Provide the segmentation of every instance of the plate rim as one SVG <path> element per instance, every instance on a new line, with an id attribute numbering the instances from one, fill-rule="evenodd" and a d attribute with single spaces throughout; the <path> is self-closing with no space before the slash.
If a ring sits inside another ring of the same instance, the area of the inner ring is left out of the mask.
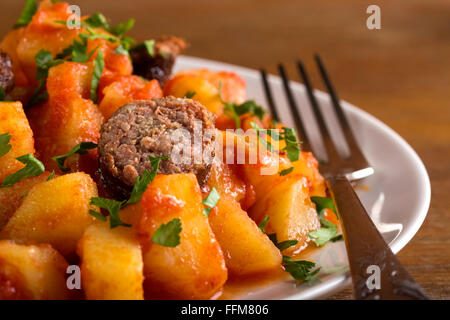
<path id="1" fill-rule="evenodd" d="M 359 115 L 363 120 L 371 123 L 383 131 L 399 145 L 405 150 L 409 158 L 413 160 L 424 191 L 420 205 L 416 211 L 418 216 L 410 223 L 409 228 L 403 232 L 389 244 L 392 251 L 396 254 L 407 245 L 416 234 L 422 225 L 429 211 L 431 199 L 431 184 L 429 176 L 425 166 L 423 162 L 417 153 L 408 142 L 389 126 L 368 112 L 358 107 L 347 101 L 341 99 L 342 106 L 345 112 L 348 112 Z M 315 286 L 307 293 L 303 292 L 289 296 L 283 299 L 291 300 L 296 299 L 312 299 L 323 298 L 338 292 L 351 283 L 349 272 L 339 276 L 332 280 Z M 208 65 L 214 65 L 218 68 L 223 68 L 223 71 L 232 71 L 241 75 L 246 74 L 250 77 L 254 77 L 257 70 L 233 64 L 202 58 L 183 55 L 178 58 L 177 63 L 181 64 L 184 63 L 201 65 L 206 64 L 203 68 L 208 68 Z M 329 99 L 329 94 L 315 88 L 314 93 L 321 99 Z M 304 84 L 291 80 L 290 83 L 301 90 L 305 90 Z M 269 74 L 268 76 L 269 80 L 281 83 L 281 78 L 275 75 Z"/>

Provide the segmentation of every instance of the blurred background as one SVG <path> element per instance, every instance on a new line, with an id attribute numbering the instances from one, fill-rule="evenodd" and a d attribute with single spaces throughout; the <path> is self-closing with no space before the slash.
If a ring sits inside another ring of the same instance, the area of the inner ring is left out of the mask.
<path id="1" fill-rule="evenodd" d="M 413 276 L 434 299 L 450 299 L 450 180 L 450 0 L 398 0 L 394 1 L 334 0 L 214 0 L 131 0 L 123 1 L 101 0 L 71 0 L 71 4 L 80 5 L 83 15 L 101 12 L 115 24 L 130 18 L 136 18 L 136 24 L 129 34 L 139 40 L 150 39 L 161 34 L 183 36 L 190 44 L 186 54 L 240 65 L 256 69 L 263 67 L 275 74 L 278 61 L 289 66 L 292 77 L 296 74 L 294 63 L 296 58 L 301 57 L 309 70 L 313 71 L 313 55 L 316 51 L 322 55 L 341 98 L 350 102 L 369 112 L 390 126 L 409 142 L 425 163 L 430 176 L 432 187 L 432 200 L 429 214 L 418 234 L 398 255 Z M 25 1 L 19 0 L 1 0 L 0 32 L 3 36 L 19 17 Z M 381 30 L 370 30 L 366 28 L 367 8 L 371 3 L 381 7 Z M 323 89 L 317 72 L 310 72 L 315 87 Z M 351 298 L 351 288 L 331 298 Z"/>

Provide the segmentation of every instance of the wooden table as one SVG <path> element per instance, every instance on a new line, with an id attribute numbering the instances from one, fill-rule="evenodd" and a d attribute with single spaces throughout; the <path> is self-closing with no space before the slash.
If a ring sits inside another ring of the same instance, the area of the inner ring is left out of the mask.
<path id="1" fill-rule="evenodd" d="M 386 123 L 407 140 L 418 153 L 426 165 L 432 183 L 432 200 L 428 216 L 417 235 L 397 256 L 433 299 L 450 299 L 450 142 L 450 2 L 446 0 L 398 0 L 394 1 L 326 0 L 305 1 L 293 0 L 224 0 L 220 1 L 202 0 L 134 0 L 122 1 L 100 0 L 72 0 L 80 6 L 83 14 L 102 12 L 116 23 L 131 16 L 138 22 L 130 34 L 143 41 L 163 33 L 184 36 L 191 44 L 187 54 L 255 68 L 263 66 L 275 73 L 276 63 L 282 61 L 289 65 L 291 75 L 295 73 L 293 61 L 298 57 L 303 58 L 308 68 L 313 70 L 312 54 L 319 51 L 324 59 L 342 98 L 359 106 Z M 11 26 L 18 16 L 24 1 L 2 0 L 0 14 L 0 29 L 5 30 Z M 367 30 L 366 25 L 366 8 L 371 3 L 381 6 L 382 30 Z M 331 297 L 335 299 L 351 299 L 351 288 Z M 320 88 L 320 82 L 316 73 L 312 80 Z"/>

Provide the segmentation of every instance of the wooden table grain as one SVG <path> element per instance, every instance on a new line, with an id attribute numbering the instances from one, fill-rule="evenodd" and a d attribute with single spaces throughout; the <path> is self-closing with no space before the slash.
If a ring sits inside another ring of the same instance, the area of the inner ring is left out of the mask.
<path id="1" fill-rule="evenodd" d="M 80 6 L 83 14 L 102 12 L 116 23 L 133 16 L 137 22 L 130 35 L 142 40 L 162 34 L 171 34 L 185 37 L 191 45 L 186 54 L 256 68 L 264 67 L 275 74 L 277 62 L 282 61 L 288 65 L 291 75 L 295 74 L 293 61 L 300 56 L 313 71 L 313 53 L 318 52 L 323 56 L 341 97 L 367 111 L 387 124 L 407 140 L 423 160 L 430 176 L 432 188 L 431 206 L 425 222 L 415 237 L 398 255 L 409 271 L 433 299 L 450 299 L 450 61 L 450 2 L 446 0 L 398 0 L 394 1 L 328 0 L 303 1 L 295 0 L 132 0 L 122 1 L 100 0 L 73 0 L 72 3 Z M 19 15 L 24 1 L 2 0 L 0 7 L 0 30 L 5 34 Z M 366 26 L 366 9 L 372 3 L 381 7 L 381 30 L 368 30 Z M 352 299 L 351 289 L 349 288 L 330 298 L 335 299 Z M 315 73 L 312 79 L 315 85 L 322 88 Z"/>

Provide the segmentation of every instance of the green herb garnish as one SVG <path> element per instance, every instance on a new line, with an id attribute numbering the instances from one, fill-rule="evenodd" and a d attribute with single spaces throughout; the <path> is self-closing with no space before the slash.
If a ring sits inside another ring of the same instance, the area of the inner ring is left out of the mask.
<path id="1" fill-rule="evenodd" d="M 286 146 L 282 149 L 287 152 L 287 156 L 290 161 L 293 162 L 298 160 L 299 159 L 300 151 L 300 144 L 297 139 L 294 129 L 285 127 L 281 128 L 283 129 L 282 138 L 285 140 Z"/>
<path id="2" fill-rule="evenodd" d="M 12 147 L 13 146 L 9 143 L 10 141 L 12 136 L 8 133 L 3 133 L 5 134 L 0 134 L 0 157 L 3 156 L 9 152 Z"/>
<path id="3" fill-rule="evenodd" d="M 325 197 L 316 196 L 312 196 L 311 198 L 310 196 L 311 201 L 316 204 L 316 210 L 320 217 L 323 217 L 324 211 L 326 209 L 330 209 L 335 213 L 337 218 L 338 218 L 337 213 L 334 202 L 331 198 Z"/>
<path id="4" fill-rule="evenodd" d="M 152 242 L 163 246 L 170 247 L 177 247 L 180 243 L 180 234 L 182 230 L 182 226 L 180 218 L 175 218 L 166 224 L 162 224 L 154 233 L 152 237 Z"/>
<path id="5" fill-rule="evenodd" d="M 294 170 L 294 167 L 290 167 L 290 168 L 282 170 L 279 174 L 280 176 L 284 176 L 290 173 Z"/>
<path id="6" fill-rule="evenodd" d="M 71 169 L 65 167 L 64 164 L 66 159 L 70 156 L 74 154 L 78 154 L 82 155 L 87 153 L 89 149 L 93 149 L 97 147 L 97 144 L 92 142 L 81 142 L 81 143 L 77 145 L 73 148 L 67 153 L 63 155 L 57 156 L 52 158 L 57 164 L 61 171 L 65 172 L 69 172 L 70 170 Z"/>
<path id="7" fill-rule="evenodd" d="M 1 184 L 0 188 L 12 186 L 16 183 L 29 177 L 37 176 L 44 173 L 45 169 L 43 164 L 31 154 L 28 154 L 15 158 L 19 161 L 25 165 L 25 167 L 3 179 L 2 186 Z"/>
<path id="8" fill-rule="evenodd" d="M 335 237 L 337 233 L 337 227 L 332 223 L 327 220 L 320 218 L 321 228 L 315 231 L 313 231 L 309 232 L 309 238 L 318 246 L 322 246 Z"/>
<path id="9" fill-rule="evenodd" d="M 26 26 L 30 23 L 34 15 L 37 11 L 37 4 L 35 0 L 26 0 L 25 6 L 21 14 L 21 15 L 17 21 L 14 26 L 15 29 Z"/>
<path id="10" fill-rule="evenodd" d="M 92 197 L 90 203 L 106 210 L 109 212 L 110 226 L 111 229 L 119 226 L 130 227 L 132 226 L 124 222 L 120 219 L 120 209 L 122 208 L 123 202 L 111 199 L 95 197 Z M 90 214 L 96 216 L 98 219 L 101 214 L 90 209 Z M 100 219 L 104 221 L 107 219 L 100 218 Z M 92 213 L 95 212 L 96 214 Z"/>
<path id="11" fill-rule="evenodd" d="M 296 240 L 288 240 L 280 242 L 278 242 L 277 237 L 275 233 L 267 235 L 269 238 L 280 251 L 283 251 L 293 246 L 294 246 L 299 242 Z"/>
<path id="12" fill-rule="evenodd" d="M 259 229 L 264 233 L 265 233 L 265 227 L 270 219 L 270 217 L 268 216 L 264 216 L 263 220 L 262 220 L 258 226 Z"/>
<path id="13" fill-rule="evenodd" d="M 97 91 L 101 76 L 103 72 L 105 65 L 103 57 L 103 53 L 100 49 L 97 54 L 97 56 L 94 62 L 94 70 L 91 81 L 90 97 L 93 102 L 96 103 L 98 102 L 98 95 Z"/>
<path id="14" fill-rule="evenodd" d="M 214 208 L 217 204 L 220 198 L 220 196 L 216 189 L 213 187 L 208 195 L 202 202 L 204 205 L 210 207 L 203 210 L 204 215 L 208 217 L 210 213 Z"/>
<path id="15" fill-rule="evenodd" d="M 137 177 L 130 197 L 126 202 L 124 206 L 135 203 L 139 202 L 143 194 L 147 190 L 148 184 L 152 182 L 156 176 L 159 165 L 162 160 L 169 159 L 169 156 L 153 157 L 150 156 L 150 162 L 152 167 L 152 171 L 146 170 L 143 173 L 141 177 Z"/>
<path id="16" fill-rule="evenodd" d="M 304 260 L 294 261 L 289 257 L 283 257 L 283 266 L 286 272 L 290 273 L 293 278 L 298 281 L 310 281 L 316 279 L 316 276 L 319 272 L 321 268 L 320 267 L 312 270 L 316 265 L 315 263 L 310 261 Z"/>
<path id="17" fill-rule="evenodd" d="M 0 87 L 0 101 L 5 101 L 5 96 L 6 96 L 4 88 L 1 86 Z"/>
<path id="18" fill-rule="evenodd" d="M 185 98 L 191 99 L 192 98 L 196 95 L 196 92 L 194 91 L 187 91 L 185 95 Z"/>
<path id="19" fill-rule="evenodd" d="M 49 181 L 53 179 L 55 174 L 55 171 L 52 171 L 50 175 L 47 177 L 46 181 Z"/>

